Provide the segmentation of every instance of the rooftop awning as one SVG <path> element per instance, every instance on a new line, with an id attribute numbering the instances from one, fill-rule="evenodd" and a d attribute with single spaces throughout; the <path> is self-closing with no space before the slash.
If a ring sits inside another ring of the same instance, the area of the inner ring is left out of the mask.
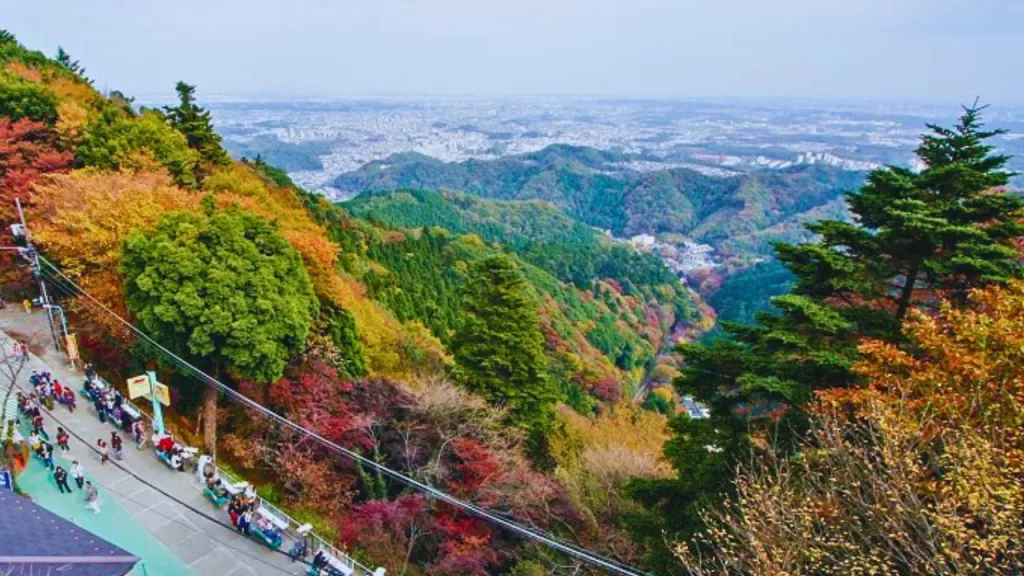
<path id="1" fill-rule="evenodd" d="M 0 550 L 0 574 L 65 574 L 77 576 L 123 576 L 131 570 L 139 559 L 133 555 L 84 529 L 37 505 L 27 498 L 19 496 L 10 491 L 0 489 Z"/>

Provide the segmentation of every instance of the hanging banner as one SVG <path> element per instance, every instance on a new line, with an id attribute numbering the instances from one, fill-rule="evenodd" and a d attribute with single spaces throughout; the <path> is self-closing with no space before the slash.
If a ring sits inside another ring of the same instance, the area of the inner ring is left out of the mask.
<path id="1" fill-rule="evenodd" d="M 77 343 L 77 339 L 76 334 L 68 334 L 66 337 L 66 344 L 67 354 L 70 360 L 74 361 L 79 359 L 79 353 Z"/>
<path id="2" fill-rule="evenodd" d="M 140 375 L 127 380 L 129 399 L 135 399 L 142 396 L 148 397 L 150 388 L 148 375 Z"/>

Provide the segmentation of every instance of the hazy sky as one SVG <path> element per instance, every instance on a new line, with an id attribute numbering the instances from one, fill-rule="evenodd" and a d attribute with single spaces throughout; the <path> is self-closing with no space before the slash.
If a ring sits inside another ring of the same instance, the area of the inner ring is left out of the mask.
<path id="1" fill-rule="evenodd" d="M 81 61 L 98 86 L 144 97 L 170 93 L 176 79 L 198 84 L 201 99 L 204 94 L 325 96 L 446 95 L 562 95 L 659 97 L 807 97 L 811 98 L 965 100 L 980 94 L 985 101 L 1024 101 L 1024 0 L 175 0 L 0 0 L 3 26 L 14 32 L 22 43 L 52 55 L 59 44 Z"/>

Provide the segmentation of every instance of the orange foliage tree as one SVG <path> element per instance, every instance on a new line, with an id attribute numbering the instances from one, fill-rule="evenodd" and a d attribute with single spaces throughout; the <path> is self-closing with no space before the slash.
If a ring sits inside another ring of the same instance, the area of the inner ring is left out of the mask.
<path id="1" fill-rule="evenodd" d="M 148 230 L 154 227 L 165 212 L 173 210 L 197 210 L 200 197 L 173 185 L 166 174 L 81 171 L 50 177 L 36 187 L 37 206 L 33 210 L 33 236 L 50 258 L 58 262 L 63 271 L 84 289 L 122 316 L 127 314 L 119 271 L 122 240 L 133 230 Z M 107 326 L 112 334 L 120 334 L 123 329 L 104 315 L 95 315 L 95 320 Z"/>
<path id="2" fill-rule="evenodd" d="M 869 384 L 865 389 L 822 391 L 812 409 L 813 429 L 798 458 L 765 458 L 740 467 L 736 498 L 705 514 L 708 528 L 693 546 L 677 546 L 678 557 L 694 574 L 1020 574 L 1024 568 L 1024 404 L 1024 283 L 1016 282 L 1006 287 L 973 292 L 966 310 L 945 305 L 936 317 L 913 312 L 905 328 L 913 347 L 908 350 L 873 340 L 860 346 L 864 358 L 855 369 Z"/>

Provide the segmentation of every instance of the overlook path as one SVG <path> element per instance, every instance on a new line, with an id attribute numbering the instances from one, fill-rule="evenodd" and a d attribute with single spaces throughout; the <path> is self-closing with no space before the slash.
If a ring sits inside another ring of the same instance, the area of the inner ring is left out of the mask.
<path id="1" fill-rule="evenodd" d="M 129 435 L 121 434 L 125 439 L 124 459 L 118 463 L 133 473 L 202 513 L 198 514 L 172 499 L 166 497 L 111 464 L 101 466 L 98 458 L 90 448 L 74 437 L 70 441 L 71 457 L 80 461 L 85 468 L 86 477 L 98 485 L 102 501 L 114 501 L 130 513 L 134 520 L 191 568 L 196 576 L 302 575 L 305 567 L 225 527 L 230 525 L 226 513 L 215 509 L 203 493 L 201 485 L 195 474 L 172 471 L 155 457 L 151 447 L 138 451 Z M 28 344 L 32 354 L 28 365 L 20 374 L 18 386 L 26 392 L 32 390 L 27 379 L 33 369 L 50 371 L 61 383 L 70 383 L 77 389 L 84 379 L 83 375 L 72 370 L 62 353 L 54 350 L 44 314 L 37 310 L 29 316 L 19 308 L 12 306 L 0 312 L 0 345 L 12 347 L 11 337 Z M 100 422 L 91 406 L 80 395 L 74 414 L 61 406 L 55 406 L 52 417 L 44 412 L 45 428 L 52 436 L 59 424 L 90 442 L 103 438 L 109 442 L 112 426 Z M 80 498 L 68 499 L 68 505 L 77 514 L 84 505 Z M 150 570 L 139 572 L 148 576 L 175 576 Z M 281 548 L 287 552 L 293 541 L 287 538 Z M 220 522 L 205 518 L 203 514 L 217 518 Z M 37 460 L 29 466 L 40 466 Z"/>

